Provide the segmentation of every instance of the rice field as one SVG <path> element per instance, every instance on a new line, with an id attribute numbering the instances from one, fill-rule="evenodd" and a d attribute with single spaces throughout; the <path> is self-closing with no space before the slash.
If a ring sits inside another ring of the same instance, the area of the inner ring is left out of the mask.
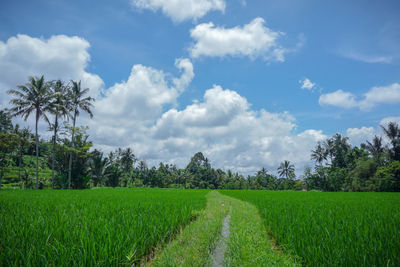
<path id="1" fill-rule="evenodd" d="M 254 204 L 259 210 L 269 231 L 280 248 L 286 253 L 299 256 L 305 266 L 400 266 L 400 194 L 392 193 L 332 193 L 310 192 L 270 191 L 224 191 L 222 193 Z"/>
<path id="2" fill-rule="evenodd" d="M 70 266 L 74 265 L 85 266 L 112 266 L 130 264 L 138 262 L 153 251 L 155 247 L 167 242 L 181 227 L 191 221 L 196 211 L 203 209 L 206 204 L 206 190 L 131 189 L 96 189 L 79 191 L 55 190 L 0 190 L 0 266 Z"/>

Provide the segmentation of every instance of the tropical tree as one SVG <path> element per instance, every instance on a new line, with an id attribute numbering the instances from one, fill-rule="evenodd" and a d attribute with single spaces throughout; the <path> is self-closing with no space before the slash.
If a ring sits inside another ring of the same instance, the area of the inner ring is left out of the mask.
<path id="1" fill-rule="evenodd" d="M 17 158 L 18 170 L 18 179 L 20 182 L 21 178 L 21 170 L 23 162 L 23 155 L 27 148 L 32 142 L 31 141 L 31 137 L 32 135 L 29 129 L 30 128 L 23 128 L 22 130 L 20 129 L 18 124 L 16 124 L 13 131 L 16 137 Z"/>
<path id="2" fill-rule="evenodd" d="M 282 177 L 289 178 L 293 178 L 294 176 L 294 165 L 289 162 L 291 161 L 286 160 L 285 161 L 281 163 L 277 170 L 278 170 L 278 174 Z"/>
<path id="3" fill-rule="evenodd" d="M 5 168 L 7 164 L 7 159 L 9 154 L 13 151 L 16 144 L 16 138 L 14 134 L 12 133 L 0 132 L 0 188 L 1 190 L 2 181 L 5 172 Z"/>
<path id="4" fill-rule="evenodd" d="M 50 123 L 46 113 L 52 109 L 52 95 L 50 92 L 48 83 L 46 83 L 43 76 L 39 77 L 29 77 L 29 82 L 25 85 L 21 85 L 17 86 L 17 89 L 12 89 L 7 91 L 8 94 L 15 96 L 9 103 L 13 106 L 10 110 L 11 115 L 15 117 L 20 115 L 26 121 L 31 114 L 35 112 L 35 136 L 36 158 L 36 188 L 39 189 L 39 165 L 38 161 L 39 155 L 39 151 L 38 146 L 39 142 L 38 131 L 38 123 L 41 116 L 46 122 Z"/>
<path id="5" fill-rule="evenodd" d="M 382 143 L 382 138 L 375 135 L 373 139 L 372 138 L 372 142 L 366 141 L 367 143 L 365 149 L 375 158 L 378 163 L 380 163 L 380 159 L 382 155 L 385 150 L 385 148 Z"/>
<path id="6" fill-rule="evenodd" d="M 10 132 L 13 128 L 13 127 L 10 116 L 9 115 L 5 110 L 0 110 L 0 133 L 5 132 Z"/>
<path id="7" fill-rule="evenodd" d="M 110 163 L 107 157 L 103 157 L 103 153 L 95 149 L 92 153 L 91 158 L 89 164 L 92 178 L 95 188 L 98 184 L 103 185 L 104 181 L 107 176 L 107 169 L 110 165 Z"/>
<path id="8" fill-rule="evenodd" d="M 69 92 L 67 86 L 65 86 L 61 80 L 59 80 L 50 83 L 50 87 L 52 91 L 53 95 L 52 101 L 53 107 L 51 112 L 54 116 L 54 122 L 50 128 L 54 131 L 53 138 L 52 143 L 53 141 L 52 152 L 52 162 L 51 166 L 52 172 L 52 188 L 54 188 L 54 180 L 55 158 L 57 138 L 57 132 L 59 129 L 59 117 L 66 117 L 70 116 L 69 110 L 70 110 Z"/>
<path id="9" fill-rule="evenodd" d="M 311 151 L 311 159 L 316 161 L 319 165 L 322 165 L 322 162 L 325 160 L 327 160 L 327 155 L 326 151 L 323 146 L 322 146 L 320 142 L 319 142 L 316 148 L 314 148 L 316 149 Z"/>
<path id="10" fill-rule="evenodd" d="M 71 138 L 71 144 L 74 145 L 74 139 L 75 131 L 76 119 L 80 114 L 80 110 L 87 112 L 92 119 L 93 115 L 91 110 L 94 99 L 91 97 L 85 95 L 89 92 L 89 88 L 81 89 L 81 81 L 77 82 L 71 80 L 70 97 L 71 110 L 73 113 L 72 120 L 73 124 Z M 71 177 L 72 165 L 73 151 L 71 151 L 69 160 L 68 183 L 68 188 L 71 189 Z"/>
<path id="11" fill-rule="evenodd" d="M 381 127 L 384 133 L 390 141 L 392 145 L 392 149 L 390 150 L 389 150 L 391 158 L 396 161 L 400 161 L 400 129 L 398 124 L 394 122 L 389 122 L 389 123 L 386 128 L 382 125 Z"/>

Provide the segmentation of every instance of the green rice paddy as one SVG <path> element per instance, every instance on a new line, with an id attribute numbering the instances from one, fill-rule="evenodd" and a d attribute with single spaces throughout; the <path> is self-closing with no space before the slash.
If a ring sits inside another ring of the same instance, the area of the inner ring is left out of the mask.
<path id="1" fill-rule="evenodd" d="M 234 262 L 249 266 L 258 260 L 248 258 L 254 256 L 255 237 L 259 245 L 271 242 L 281 256 L 287 255 L 298 264 L 309 266 L 400 266 L 400 193 L 333 193 L 277 191 L 244 191 L 220 190 L 222 194 L 244 201 L 236 203 L 219 194 L 206 195 L 211 191 L 203 190 L 156 189 L 118 189 L 105 188 L 79 191 L 65 190 L 0 190 L 0 266 L 114 266 L 129 265 L 146 262 L 150 264 L 166 244 L 173 244 L 161 254 L 172 258 L 184 246 L 196 245 L 205 248 L 204 253 L 209 256 L 216 239 L 215 231 L 219 229 L 223 218 L 231 209 L 231 236 L 229 240 L 225 263 L 228 267 Z M 256 256 L 264 255 L 262 262 L 268 262 L 268 254 L 261 251 Z M 196 253 L 189 254 L 190 247 L 185 247 L 186 255 L 196 258 Z M 254 223 L 258 212 L 261 216 L 260 223 Z M 263 231 L 269 232 L 270 236 L 258 234 Z M 189 223 L 194 226 L 183 230 Z M 264 243 L 260 238 L 270 239 Z M 245 202 L 253 204 L 251 209 Z M 169 242 L 176 238 L 179 242 Z M 271 253 L 271 263 L 275 256 Z M 191 223 L 197 218 L 196 224 Z M 209 257 L 205 262 L 211 262 Z"/>
<path id="2" fill-rule="evenodd" d="M 168 241 L 170 237 L 191 220 L 195 211 L 204 208 L 206 203 L 205 195 L 207 191 L 198 190 L 124 189 L 98 189 L 94 190 L 70 191 L 3 190 L 0 193 L 0 266 L 11 266 L 113 266 L 137 262 L 150 253 L 156 246 Z"/>
<path id="3" fill-rule="evenodd" d="M 266 227 L 277 243 L 284 252 L 300 256 L 306 266 L 400 266 L 400 194 L 392 193 L 342 193 L 271 191 L 221 191 L 226 195 L 250 202 L 256 206 L 264 219 Z"/>

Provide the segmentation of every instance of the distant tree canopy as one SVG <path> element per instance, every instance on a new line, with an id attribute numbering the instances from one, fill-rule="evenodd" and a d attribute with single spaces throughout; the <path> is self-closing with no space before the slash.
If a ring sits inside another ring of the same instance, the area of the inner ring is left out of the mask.
<path id="1" fill-rule="evenodd" d="M 11 108 L 7 110 L 0 110 L 0 187 L 41 188 L 47 187 L 80 189 L 100 186 L 119 187 L 201 188 L 218 189 L 301 190 L 344 191 L 400 191 L 400 130 L 398 124 L 391 122 L 385 127 L 381 126 L 388 143 L 384 144 L 383 137 L 377 136 L 358 147 L 351 147 L 347 138 L 338 133 L 318 144 L 311 152 L 311 159 L 316 162 L 314 168 L 306 167 L 302 176 L 296 178 L 295 167 L 290 161 L 284 160 L 275 171 L 280 177 L 270 173 L 263 167 L 253 175 L 244 176 L 230 170 L 213 169 L 209 159 L 200 152 L 195 153 L 185 168 L 179 168 L 175 165 L 161 162 L 156 166 L 149 168 L 145 161 L 138 159 L 130 148 L 119 148 L 106 155 L 101 150 L 93 149 L 86 127 L 76 126 L 77 118 L 82 110 L 92 116 L 92 98 L 87 96 L 89 88 L 83 89 L 79 81 L 71 81 L 70 86 L 61 81 L 46 81 L 43 77 L 30 77 L 28 83 L 8 91 L 14 97 L 11 101 Z M 12 125 L 11 116 L 21 116 L 26 119 L 34 114 L 36 125 L 34 134 L 29 128 L 20 129 L 19 125 Z M 41 117 L 47 122 L 52 135 L 49 140 L 40 139 L 36 126 Z"/>

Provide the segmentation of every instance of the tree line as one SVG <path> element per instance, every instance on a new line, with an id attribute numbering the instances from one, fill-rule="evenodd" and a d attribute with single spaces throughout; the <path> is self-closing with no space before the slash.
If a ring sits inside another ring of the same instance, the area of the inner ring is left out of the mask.
<path id="1" fill-rule="evenodd" d="M 29 82 L 7 92 L 14 97 L 10 102 L 10 108 L 0 111 L 0 189 L 3 178 L 14 182 L 15 187 L 30 188 L 70 188 L 79 189 L 103 186 L 114 187 L 153 187 L 178 188 L 239 189 L 295 190 L 348 191 L 400 191 L 400 133 L 399 126 L 392 122 L 382 129 L 389 143 L 385 145 L 382 138 L 377 136 L 359 147 L 350 145 L 347 137 L 337 134 L 318 144 L 311 152 L 311 158 L 316 164 L 314 168 L 306 167 L 303 175 L 296 177 L 294 165 L 289 161 L 282 162 L 276 171 L 279 176 L 269 173 L 264 167 L 253 175 L 244 176 L 231 170 L 213 169 L 209 160 L 200 152 L 196 153 L 185 168 L 179 168 L 175 165 L 161 162 L 158 166 L 148 167 L 145 161 L 138 159 L 130 148 L 119 148 L 107 154 L 97 149 L 93 149 L 85 126 L 77 126 L 77 119 L 81 112 L 86 112 L 93 118 L 92 110 L 94 99 L 88 96 L 89 88 L 82 88 L 80 80 L 66 83 L 60 80 L 46 81 L 43 77 L 29 77 Z M 35 119 L 35 131 L 12 124 L 11 117 L 22 117 L 25 121 L 32 115 Z M 52 134 L 50 140 L 41 139 L 38 133 L 38 123 L 40 119 L 44 120 Z M 29 170 L 35 168 L 35 175 Z"/>

